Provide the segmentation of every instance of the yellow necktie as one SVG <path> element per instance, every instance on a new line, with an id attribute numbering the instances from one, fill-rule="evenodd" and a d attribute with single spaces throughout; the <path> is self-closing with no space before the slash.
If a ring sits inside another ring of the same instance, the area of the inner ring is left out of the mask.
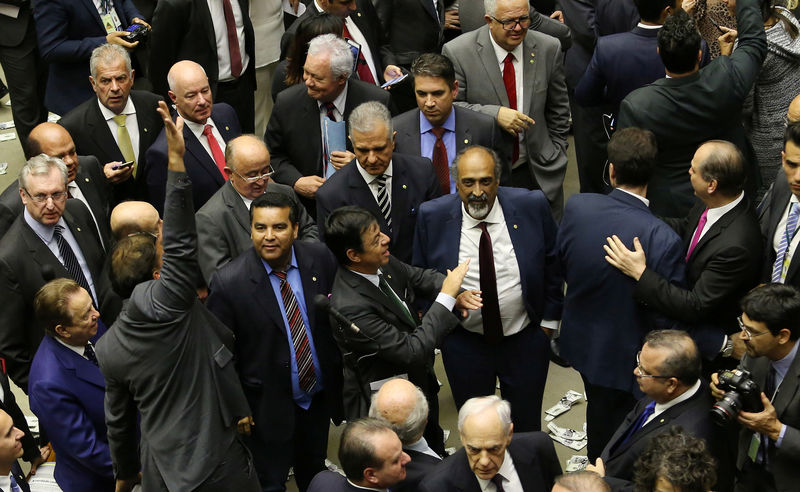
<path id="1" fill-rule="evenodd" d="M 134 152 L 131 141 L 130 136 L 126 127 L 126 122 L 127 114 L 120 114 L 113 116 L 113 119 L 118 125 L 117 135 L 118 139 L 118 146 L 122 154 L 125 161 L 134 161 L 132 173 L 135 179 L 137 172 L 137 165 Z"/>

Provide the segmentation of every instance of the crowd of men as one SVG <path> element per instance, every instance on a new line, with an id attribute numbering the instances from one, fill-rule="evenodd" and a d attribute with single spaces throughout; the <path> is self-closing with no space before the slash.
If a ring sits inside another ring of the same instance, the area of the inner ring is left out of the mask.
<path id="1" fill-rule="evenodd" d="M 737 46 L 710 60 L 692 16 L 681 10 L 682 0 L 627 0 L 615 2 L 484 0 L 482 13 L 448 0 L 336 0 L 237 2 L 226 0 L 0 0 L 0 58 L 11 94 L 14 121 L 28 161 L 0 198 L 0 491 L 28 489 L 17 458 L 37 468 L 55 452 L 55 478 L 64 492 L 125 490 L 283 491 L 291 468 L 299 491 L 377 490 L 408 491 L 690 490 L 789 491 L 800 478 L 800 251 L 800 95 L 786 108 L 785 129 L 781 168 L 763 199 L 757 199 L 760 162 L 743 127 L 742 107 L 768 53 L 764 28 L 770 0 L 727 1 L 737 29 L 720 29 L 720 43 Z M 564 475 L 551 438 L 541 432 L 543 396 L 551 360 L 574 368 L 584 380 L 588 470 Z M 458 414 L 459 450 L 447 455 L 434 365 L 438 348 Z M 564 201 L 568 133 L 573 128 L 581 192 Z M 37 444 L 9 388 L 9 378 L 26 393 L 41 427 Z M 293 43 L 314 18 L 335 19 L 342 32 L 322 33 L 297 50 Z M 326 469 L 329 428 L 344 423 L 338 455 L 343 475 Z M 278 79 L 291 62 L 303 66 L 300 84 Z M 288 85 L 272 99 L 272 79 Z"/>

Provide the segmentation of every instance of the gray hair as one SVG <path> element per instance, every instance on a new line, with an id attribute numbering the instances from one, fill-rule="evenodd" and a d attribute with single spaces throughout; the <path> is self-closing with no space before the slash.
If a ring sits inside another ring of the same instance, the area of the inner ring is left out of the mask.
<path id="1" fill-rule="evenodd" d="M 473 145 L 463 149 L 457 153 L 450 167 L 450 174 L 454 183 L 458 183 L 459 174 L 458 173 L 458 164 L 462 156 L 468 151 L 475 149 L 482 149 L 490 155 L 494 165 L 494 169 L 495 179 L 500 180 L 502 175 L 502 163 L 498 155 L 494 150 L 478 145 Z"/>
<path id="2" fill-rule="evenodd" d="M 130 77 L 132 69 L 131 58 L 127 51 L 120 45 L 106 43 L 99 46 L 93 50 L 90 59 L 90 72 L 93 79 L 97 78 L 98 65 L 103 64 L 111 64 L 117 62 L 120 58 L 125 61 L 126 71 Z"/>
<path id="3" fill-rule="evenodd" d="M 504 436 L 510 432 L 512 422 L 511 417 L 511 410 L 510 403 L 496 395 L 480 397 L 472 398 L 466 401 L 461 408 L 458 415 L 458 427 L 459 433 L 463 435 L 464 431 L 464 422 L 469 417 L 480 413 L 489 408 L 494 407 L 500 420 Z"/>
<path id="4" fill-rule="evenodd" d="M 416 400 L 414 406 L 404 421 L 400 423 L 394 423 L 387 420 L 381 413 L 378 408 L 377 401 L 377 392 L 373 393 L 368 416 L 388 423 L 398 436 L 404 446 L 410 445 L 417 441 L 423 435 L 427 422 L 429 407 L 427 400 L 423 392 L 419 388 L 415 386 L 415 392 Z"/>
<path id="5" fill-rule="evenodd" d="M 63 179 L 64 186 L 66 187 L 68 176 L 67 166 L 62 159 L 46 155 L 43 153 L 30 158 L 22 168 L 19 175 L 19 187 L 27 192 L 28 178 L 32 176 L 48 175 L 54 167 L 58 169 Z"/>
<path id="6" fill-rule="evenodd" d="M 381 122 L 385 124 L 388 139 L 391 139 L 393 132 L 393 125 L 391 115 L 387 107 L 382 103 L 375 101 L 370 101 L 357 106 L 351 113 L 348 120 L 350 137 L 353 131 L 365 133 L 374 129 L 377 123 Z"/>
<path id="7" fill-rule="evenodd" d="M 332 77 L 338 79 L 348 79 L 352 74 L 354 61 L 352 52 L 348 44 L 340 37 L 334 34 L 323 34 L 311 40 L 308 47 L 307 56 L 328 56 L 330 61 L 330 69 Z"/>
<path id="8" fill-rule="evenodd" d="M 484 6 L 485 14 L 494 17 L 496 13 L 497 5 L 497 0 L 484 0 Z M 530 11 L 530 5 L 529 8 L 529 13 Z"/>

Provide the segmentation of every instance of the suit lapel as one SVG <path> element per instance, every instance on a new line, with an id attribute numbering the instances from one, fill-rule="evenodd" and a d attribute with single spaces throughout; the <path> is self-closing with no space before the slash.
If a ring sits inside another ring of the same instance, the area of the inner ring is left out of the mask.
<path id="1" fill-rule="evenodd" d="M 103 390 L 105 389 L 105 383 L 104 378 L 98 367 L 88 360 L 84 358 L 77 353 L 64 346 L 54 339 L 46 335 L 41 342 L 45 345 L 61 363 L 65 369 L 72 369 L 78 378 Z"/>
<path id="2" fill-rule="evenodd" d="M 498 201 L 502 209 L 506 224 L 518 264 L 519 272 L 531 272 L 530 255 L 520 254 L 524 248 L 526 238 L 531 238 L 534 231 L 524 231 L 521 227 L 517 209 L 510 200 L 506 200 L 506 196 L 502 187 L 498 190 Z M 522 293 L 527 292 L 527 275 L 520 275 Z"/>
<path id="3" fill-rule="evenodd" d="M 105 29 L 106 30 L 104 25 L 100 16 L 97 8 L 91 0 L 81 0 L 81 4 L 86 8 L 88 14 L 105 33 Z M 120 18 L 121 22 L 123 19 L 121 16 Z"/>
<path id="4" fill-rule="evenodd" d="M 123 161 L 124 159 L 120 151 L 112 133 L 107 123 L 100 110 L 98 103 L 93 99 L 91 105 L 91 109 L 87 114 L 86 120 L 88 132 L 95 145 L 102 149 L 110 155 L 113 160 Z M 101 162 L 101 165 L 107 163 Z"/>
<path id="5" fill-rule="evenodd" d="M 25 222 L 23 225 L 23 239 L 26 243 L 29 251 L 34 261 L 40 265 L 40 270 L 45 270 L 41 267 L 50 266 L 54 271 L 54 278 L 61 278 L 59 277 L 71 278 L 69 273 L 59 261 L 58 259 L 45 244 Z M 18 220 L 24 220 L 22 217 Z"/>
<path id="6" fill-rule="evenodd" d="M 190 153 L 198 164 L 201 169 L 212 177 L 215 182 L 220 184 L 224 181 L 220 172 L 215 162 L 205 149 L 196 136 L 192 132 L 187 126 L 184 127 L 184 136 L 186 151 Z M 221 134 L 223 129 L 218 127 Z"/>
<path id="7" fill-rule="evenodd" d="M 380 289 L 365 278 L 345 268 L 346 279 L 353 289 L 362 295 L 378 303 L 393 314 L 400 321 L 410 327 L 410 321 L 405 313 L 401 311 L 399 307 L 386 296 Z M 398 292 L 394 285 L 396 280 L 389 278 L 390 273 L 384 269 L 384 272 L 387 276 L 387 280 L 398 296 L 402 296 L 402 291 Z"/>
<path id="8" fill-rule="evenodd" d="M 449 210 L 450 213 L 443 225 L 442 237 L 448 242 L 444 250 L 448 252 L 445 261 L 449 268 L 455 268 L 458 264 L 458 257 L 460 245 L 462 221 L 463 222 L 461 201 L 457 194 L 453 194 L 452 204 Z"/>
<path id="9" fill-rule="evenodd" d="M 434 7 L 433 0 L 419 0 L 419 1 L 425 10 L 436 22 L 438 25 L 440 22 L 438 13 Z"/>
<path id="10" fill-rule="evenodd" d="M 417 108 L 414 112 L 415 117 L 412 126 L 408 130 L 404 131 L 405 137 L 403 138 L 409 142 L 408 154 L 421 155 L 420 117 L 420 112 Z"/>
<path id="11" fill-rule="evenodd" d="M 68 225 L 81 251 L 91 275 L 98 297 L 101 296 L 97 286 L 101 273 L 97 267 L 102 267 L 96 259 L 99 246 L 92 230 L 87 230 L 88 227 L 95 228 L 94 224 L 82 224 L 77 221 L 68 208 L 65 208 L 63 215 L 64 220 Z M 82 202 L 80 206 L 85 206 Z"/>
<path id="12" fill-rule="evenodd" d="M 800 377 L 800 357 L 795 357 L 789 369 L 783 379 L 777 393 L 774 398 L 773 405 L 779 418 L 782 413 L 793 400 L 798 389 L 798 381 Z M 772 395 L 766 395 L 769 397 Z"/>
<path id="13" fill-rule="evenodd" d="M 318 278 L 314 274 L 316 271 L 315 259 L 313 255 L 309 254 L 303 254 L 304 248 L 298 246 L 299 242 L 295 242 L 295 247 L 294 249 L 297 261 L 302 284 L 305 301 L 305 306 L 306 312 L 311 329 L 317 326 L 316 319 L 316 311 L 314 301 L 314 297 L 320 292 Z"/>
<path id="14" fill-rule="evenodd" d="M 521 484 L 524 490 L 530 490 L 543 481 L 539 474 L 541 469 L 535 459 L 530 456 L 526 457 L 518 452 L 513 439 L 507 449 L 514 463 L 514 467 L 518 475 Z"/>
<path id="15" fill-rule="evenodd" d="M 306 140 L 311 150 L 310 154 L 316 161 L 314 168 L 317 169 L 317 174 L 322 176 L 322 138 L 320 124 L 320 110 L 317 102 L 304 91 L 302 96 L 305 103 L 302 109 L 303 114 L 299 121 L 308 122 L 314 122 L 306 126 L 307 137 Z M 350 99 L 348 94 L 347 100 L 349 104 Z"/>
<path id="16" fill-rule="evenodd" d="M 91 214 L 99 213 L 100 217 L 95 217 L 97 224 L 102 232 L 100 237 L 101 243 L 110 236 L 110 232 L 108 224 L 107 203 L 103 203 L 97 188 L 92 182 L 90 177 L 86 171 L 79 167 L 75 182 L 83 194 L 89 204 Z M 102 244 L 103 250 L 107 250 L 109 246 L 104 243 Z"/>
<path id="17" fill-rule="evenodd" d="M 249 211 L 247 210 L 238 194 L 231 184 L 229 182 L 223 185 L 222 197 L 225 204 L 231 211 L 237 222 L 249 235 L 250 231 L 250 226 Z M 267 184 L 267 192 L 269 187 Z"/>
<path id="18" fill-rule="evenodd" d="M 399 237 L 399 225 L 405 221 L 409 210 L 409 188 L 411 184 L 408 179 L 405 167 L 399 164 L 399 159 L 393 158 L 393 174 L 390 201 L 391 199 L 391 212 L 392 222 L 394 226 L 392 232 L 392 242 L 404 239 Z"/>
<path id="19" fill-rule="evenodd" d="M 456 145 L 457 151 L 467 147 L 472 144 L 472 136 L 471 131 L 459 116 L 460 112 L 458 107 L 454 105 L 453 109 L 455 112 L 455 123 Z"/>
<path id="20" fill-rule="evenodd" d="M 740 203 L 714 223 L 698 242 L 692 254 L 691 258 L 695 258 L 705 245 L 713 239 L 721 234 L 739 215 L 745 211 L 748 206 L 747 198 L 744 198 Z M 694 235 L 694 229 L 691 234 Z"/>
<path id="21" fill-rule="evenodd" d="M 144 107 L 143 102 L 138 102 L 133 91 L 130 96 L 136 112 L 137 122 L 139 133 L 139 160 L 142 160 L 155 137 L 150 137 L 157 127 L 159 121 L 157 115 L 152 108 Z"/>
<path id="22" fill-rule="evenodd" d="M 536 62 L 535 57 L 536 42 L 534 36 L 526 36 L 523 45 L 523 59 L 520 61 L 523 74 L 523 103 L 524 107 L 518 110 L 526 114 L 531 114 L 531 110 L 533 103 L 532 99 L 535 92 L 535 86 L 540 83 L 536 75 L 536 68 L 540 62 Z"/>
<path id="23" fill-rule="evenodd" d="M 503 76 L 500 70 L 496 55 L 490 40 L 490 35 L 488 26 L 483 26 L 477 37 L 477 49 L 479 57 L 486 73 L 487 78 L 491 82 L 499 100 L 503 106 L 509 106 L 508 96 L 503 83 Z"/>
<path id="24" fill-rule="evenodd" d="M 380 226 L 381 230 L 385 231 L 389 230 L 387 224 L 369 187 L 357 169 L 358 162 L 354 160 L 338 172 L 345 172 L 351 199 L 350 200 L 353 204 L 358 204 L 373 214 L 376 218 Z"/>
<path id="25" fill-rule="evenodd" d="M 285 326 L 280 307 L 272 286 L 262 262 L 255 249 L 251 249 L 244 253 L 248 255 L 248 269 L 253 287 L 251 291 L 252 295 L 272 321 L 273 325 L 282 336 L 286 339 L 286 333 Z"/>

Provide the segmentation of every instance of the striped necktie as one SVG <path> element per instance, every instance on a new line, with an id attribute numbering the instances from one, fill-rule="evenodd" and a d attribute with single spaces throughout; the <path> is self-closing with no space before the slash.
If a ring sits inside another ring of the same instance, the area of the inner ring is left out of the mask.
<path id="1" fill-rule="evenodd" d="M 63 264 L 65 268 L 69 273 L 71 278 L 87 291 L 92 298 L 96 305 L 98 305 L 93 295 L 88 282 L 81 268 L 78 260 L 72 248 L 63 236 L 63 225 L 55 225 L 53 237 L 56 240 L 59 252 L 63 260 Z"/>
<path id="2" fill-rule="evenodd" d="M 772 282 L 783 283 L 785 280 L 788 268 L 787 253 L 790 245 L 794 237 L 797 232 L 798 216 L 800 216 L 800 204 L 793 203 L 787 218 L 786 227 L 784 233 L 781 238 L 776 254 L 775 262 L 773 267 L 772 278 Z"/>
<path id="3" fill-rule="evenodd" d="M 375 178 L 374 182 L 377 182 L 378 187 L 377 194 L 377 199 L 379 207 L 388 227 L 390 233 L 392 230 L 391 207 L 391 200 L 386 189 L 386 182 L 388 177 L 386 174 L 382 174 Z"/>
<path id="4" fill-rule="evenodd" d="M 307 332 L 298 304 L 296 297 L 287 279 L 287 272 L 274 270 L 272 272 L 280 281 L 280 290 L 287 320 L 291 334 L 297 366 L 297 370 L 300 389 L 309 394 L 316 384 L 316 377 L 314 364 Z"/>

